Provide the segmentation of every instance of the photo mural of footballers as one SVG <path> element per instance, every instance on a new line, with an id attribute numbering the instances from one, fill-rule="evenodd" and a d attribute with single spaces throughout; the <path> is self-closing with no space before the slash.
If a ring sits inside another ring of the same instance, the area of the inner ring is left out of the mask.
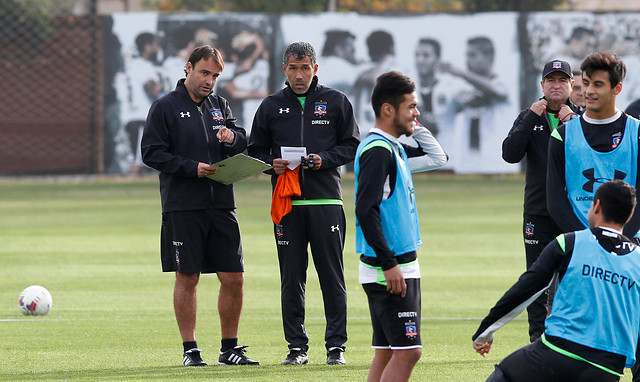
<path id="1" fill-rule="evenodd" d="M 640 71 L 632 69 L 640 67 L 640 13 L 576 13 L 546 12 L 525 14 L 523 20 L 525 33 L 519 44 L 522 49 L 522 66 L 527 78 L 527 93 L 522 102 L 525 107 L 539 97 L 535 87 L 530 86 L 531 82 L 539 81 L 539 74 L 546 61 L 553 59 L 560 59 L 568 61 L 574 70 L 580 70 L 581 61 L 592 51 L 612 51 L 621 58 L 630 69 L 623 83 L 623 88 L 617 99 L 617 106 L 624 110 L 631 102 L 640 97 Z M 581 78 L 576 78 L 576 83 L 581 82 Z"/>
<path id="2" fill-rule="evenodd" d="M 520 166 L 505 163 L 501 158 L 501 144 L 511 125 L 511 116 L 519 112 L 520 76 L 520 56 L 517 41 L 518 16 L 514 13 L 491 13 L 460 16 L 451 15 L 377 16 L 351 14 L 283 15 L 280 28 L 283 42 L 307 41 L 316 46 L 324 46 L 329 31 L 342 30 L 353 36 L 354 61 L 351 76 L 345 76 L 344 72 L 323 71 L 323 55 L 318 56 L 319 69 L 318 74 L 324 81 L 344 84 L 339 89 L 346 93 L 356 109 L 361 135 L 365 137 L 372 124 L 366 113 L 370 108 L 370 94 L 365 94 L 367 80 L 375 76 L 376 68 L 401 71 L 416 79 L 419 96 L 420 123 L 432 130 L 451 159 L 444 170 L 462 173 L 511 173 L 520 171 Z M 483 78 L 494 86 L 492 90 L 476 81 Z M 493 53 L 481 55 L 488 46 L 493 49 Z M 345 83 L 344 77 L 351 78 L 351 84 Z M 477 58 L 476 62 L 470 62 L 469 56 Z M 474 120 L 479 121 L 476 127 L 471 126 Z M 278 57 L 282 52 L 273 52 Z M 452 35 L 451 30 L 459 31 Z M 370 39 L 372 35 L 380 38 Z"/>
<path id="3" fill-rule="evenodd" d="M 273 28 L 271 19 L 267 15 L 251 14 L 207 14 L 177 14 L 160 16 L 158 23 L 159 34 L 164 38 L 167 54 L 173 54 L 184 48 L 189 33 L 185 33 L 185 29 L 191 31 L 194 46 L 208 44 L 217 48 L 222 52 L 225 62 L 225 66 L 214 91 L 228 100 L 239 125 L 246 129 L 249 136 L 253 116 L 262 99 L 269 94 L 271 38 Z"/>
<path id="4" fill-rule="evenodd" d="M 141 131 L 147 116 L 148 111 L 153 101 L 166 92 L 161 66 L 164 56 L 160 38 L 157 33 L 158 14 L 152 13 L 143 14 L 117 14 L 112 16 L 113 24 L 111 33 L 120 44 L 112 44 L 105 47 L 105 56 L 118 56 L 122 58 L 123 68 L 118 68 L 113 80 L 113 86 L 116 96 L 116 102 L 119 106 L 119 126 L 113 133 L 113 154 L 105 167 L 109 173 L 136 174 L 142 171 L 146 167 L 142 164 L 139 140 L 141 136 Z M 109 51 L 110 47 L 119 51 Z"/>
<path id="5" fill-rule="evenodd" d="M 149 169 L 141 163 L 140 150 L 140 126 L 143 126 L 150 106 L 153 101 L 174 89 L 178 80 L 185 77 L 184 69 L 190 52 L 197 46 L 210 45 L 220 50 L 224 56 L 225 67 L 213 92 L 223 96 L 229 101 L 238 125 L 249 131 L 255 110 L 270 88 L 270 43 L 273 30 L 272 21 L 268 15 L 226 14 L 222 15 L 204 14 L 115 13 L 111 17 L 113 24 L 110 33 L 119 44 L 112 43 L 106 46 L 105 56 L 121 56 L 124 66 L 112 70 L 116 72 L 112 77 L 116 96 L 113 102 L 118 108 L 105 105 L 110 110 L 119 110 L 119 128 L 110 128 L 109 135 L 111 142 L 105 143 L 112 145 L 105 167 L 108 173 L 136 174 Z"/>

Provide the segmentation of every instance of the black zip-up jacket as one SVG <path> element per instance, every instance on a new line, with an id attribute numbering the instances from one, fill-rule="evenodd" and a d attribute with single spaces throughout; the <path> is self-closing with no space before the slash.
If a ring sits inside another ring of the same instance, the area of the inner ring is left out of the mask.
<path id="1" fill-rule="evenodd" d="M 201 111 L 198 110 L 198 104 L 191 99 L 182 79 L 174 90 L 152 104 L 145 124 L 141 147 L 144 163 L 160 172 L 159 176 L 162 207 L 162 212 L 210 209 L 234 209 L 236 205 L 232 185 L 224 185 L 205 177 L 200 179 L 197 175 L 198 162 L 212 164 L 244 151 L 247 143 L 245 130 L 237 126 L 227 100 L 217 95 L 208 95 L 201 104 Z M 217 132 L 224 126 L 234 131 L 235 137 L 233 144 L 220 143 L 216 136 Z"/>
<path id="2" fill-rule="evenodd" d="M 281 146 L 305 147 L 308 154 L 318 154 L 322 159 L 322 164 L 319 170 L 306 169 L 300 171 L 301 196 L 292 199 L 342 199 L 341 182 L 339 167 L 353 160 L 359 140 L 359 132 L 351 104 L 343 92 L 317 84 L 318 80 L 315 76 L 306 97 L 304 110 L 296 95 L 289 85 L 264 99 L 255 115 L 248 146 L 248 154 L 272 165 L 275 158 L 281 158 Z M 272 176 L 272 186 L 276 187 L 277 175 L 270 169 Z"/>
<path id="3" fill-rule="evenodd" d="M 537 215 L 550 216 L 547 209 L 546 186 L 548 147 L 549 138 L 552 131 L 548 115 L 546 112 L 539 116 L 528 108 L 520 112 L 502 145 L 502 158 L 509 163 L 518 163 L 526 156 L 526 178 L 524 198 L 524 213 Z M 567 100 L 566 104 L 578 115 L 582 114 L 582 108 Z"/>

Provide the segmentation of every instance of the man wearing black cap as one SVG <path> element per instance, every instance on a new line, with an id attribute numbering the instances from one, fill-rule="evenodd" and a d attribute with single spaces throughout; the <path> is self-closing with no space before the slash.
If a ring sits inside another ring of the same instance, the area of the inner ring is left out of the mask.
<path id="1" fill-rule="evenodd" d="M 558 125 L 580 114 L 583 110 L 571 102 L 569 98 L 574 81 L 571 67 L 566 61 L 552 60 L 545 64 L 542 74 L 541 86 L 544 96 L 529 107 L 520 112 L 502 146 L 502 158 L 509 163 L 519 163 L 526 155 L 526 182 L 525 186 L 523 232 L 527 269 L 535 262 L 544 247 L 562 232 L 553 220 L 547 210 L 546 193 L 547 154 L 549 137 Z M 535 341 L 544 332 L 544 321 L 548 311 L 545 305 L 548 297 L 543 294 L 527 308 L 529 323 L 529 333 L 531 342 Z"/>

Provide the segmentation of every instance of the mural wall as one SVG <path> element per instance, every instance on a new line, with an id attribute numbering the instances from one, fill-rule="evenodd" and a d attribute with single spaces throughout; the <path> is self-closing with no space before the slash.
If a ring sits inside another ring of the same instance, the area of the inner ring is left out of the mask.
<path id="1" fill-rule="evenodd" d="M 104 34 L 111 37 L 104 56 L 120 58 L 108 61 L 113 67 L 105 81 L 112 84 L 117 98 L 106 110 L 105 136 L 113 149 L 104 151 L 107 172 L 126 173 L 143 169 L 138 148 L 142 126 L 151 102 L 174 88 L 177 80 L 183 76 L 185 63 L 192 48 L 208 43 L 220 49 L 225 56 L 225 68 L 214 91 L 228 99 L 239 122 L 250 133 L 253 114 L 264 96 L 284 86 L 281 55 L 287 44 L 294 41 L 308 41 L 316 48 L 319 66 L 318 75 L 320 83 L 340 89 L 348 95 L 354 106 L 363 137 L 375 122 L 370 104 L 370 94 L 377 75 L 390 70 L 402 71 L 412 77 L 417 84 L 420 102 L 420 122 L 434 132 L 451 158 L 446 169 L 458 173 L 511 173 L 521 171 L 520 166 L 507 164 L 501 158 L 501 145 L 519 111 L 541 97 L 540 71 L 546 61 L 556 58 L 568 60 L 576 70 L 586 54 L 595 50 L 613 50 L 622 57 L 630 69 L 617 105 L 621 109 L 640 96 L 640 14 L 546 13 L 525 14 L 507 13 L 486 13 L 460 16 L 441 14 L 407 16 L 343 14 L 278 15 L 258 14 L 187 14 L 165 15 L 155 13 L 133 14 L 114 14 L 111 30 Z"/>

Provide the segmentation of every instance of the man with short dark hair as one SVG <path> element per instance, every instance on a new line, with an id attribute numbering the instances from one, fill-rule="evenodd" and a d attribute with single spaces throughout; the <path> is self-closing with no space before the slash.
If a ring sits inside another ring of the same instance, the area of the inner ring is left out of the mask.
<path id="1" fill-rule="evenodd" d="M 640 121 L 622 112 L 615 106 L 616 96 L 622 91 L 622 82 L 626 74 L 626 65 L 612 52 L 594 52 L 587 56 L 581 64 L 583 92 L 586 100 L 586 111 L 581 117 L 572 119 L 552 132 L 549 142 L 547 184 L 547 203 L 548 211 L 563 232 L 570 232 L 588 227 L 587 213 L 595 191 L 603 182 L 613 179 L 621 179 L 638 188 L 638 170 L 640 163 L 638 152 L 639 127 Z M 634 237 L 640 227 L 640 212 L 636 211 L 627 225 L 624 232 L 628 237 Z"/>
<path id="2" fill-rule="evenodd" d="M 491 350 L 494 332 L 522 312 L 527 303 L 533 300 L 550 283 L 555 273 L 559 274 L 560 281 L 551 313 L 545 322 L 545 332 L 538 340 L 514 352 L 501 361 L 486 381 L 491 382 L 525 382 L 618 381 L 625 367 L 631 367 L 635 362 L 640 322 L 640 249 L 621 232 L 632 215 L 636 204 L 636 190 L 624 181 L 615 179 L 602 184 L 596 191 L 588 212 L 589 228 L 560 235 L 546 247 L 538 259 L 503 296 L 490 311 L 472 337 L 474 350 L 484 357 Z"/>
<path id="3" fill-rule="evenodd" d="M 376 121 L 369 134 L 358 147 L 354 165 L 356 180 L 356 250 L 360 255 L 359 279 L 368 298 L 373 330 L 372 346 L 375 352 L 367 381 L 407 381 L 421 354 L 422 349 L 420 325 L 421 316 L 420 269 L 417 258 L 417 249 L 421 244 L 419 223 L 411 172 L 427 171 L 443 166 L 448 159 L 440 145 L 428 129 L 415 123 L 419 114 L 416 87 L 410 78 L 398 72 L 388 72 L 378 77 L 371 99 Z M 398 138 L 403 135 L 414 139 L 418 147 L 398 143 Z"/>
<path id="4" fill-rule="evenodd" d="M 571 68 L 568 62 L 560 60 L 551 60 L 544 65 L 540 85 L 544 96 L 533 103 L 530 107 L 520 112 L 502 145 L 502 158 L 509 163 L 518 163 L 525 159 L 526 169 L 523 223 L 523 235 L 526 257 L 526 269 L 532 265 L 546 245 L 562 232 L 551 217 L 547 209 L 546 183 L 548 144 L 550 135 L 559 125 L 580 114 L 582 110 L 569 99 L 574 80 Z M 547 296 L 542 295 L 528 307 L 529 332 L 530 342 L 534 341 L 544 332 L 544 321 L 547 315 Z"/>
<path id="5" fill-rule="evenodd" d="M 217 273 L 220 284 L 218 299 L 222 344 L 218 360 L 219 365 L 259 365 L 244 354 L 246 346 L 238 346 L 238 330 L 243 301 L 244 275 L 244 263 L 239 225 L 236 214 L 233 186 L 222 184 L 206 177 L 218 171 L 214 163 L 242 152 L 246 147 L 245 130 L 235 124 L 235 119 L 225 99 L 211 94 L 224 65 L 221 53 L 207 44 L 193 50 L 186 65 L 186 79 L 179 80 L 176 89 L 152 104 L 146 122 L 141 144 L 143 159 L 147 165 L 159 171 L 162 212 L 161 247 L 162 267 L 164 272 L 175 272 L 174 309 L 184 348 L 183 366 L 206 366 L 196 342 L 197 288 L 201 273 Z"/>
<path id="6" fill-rule="evenodd" d="M 346 290 L 344 278 L 343 257 L 346 223 L 342 199 L 340 166 L 352 161 L 359 141 L 359 132 L 351 104 L 343 92 L 318 84 L 315 48 L 306 42 L 294 42 L 285 49 L 282 67 L 288 81 L 285 88 L 264 99 L 255 115 L 248 147 L 249 154 L 273 166 L 272 178 L 273 192 L 272 216 L 281 275 L 281 301 L 284 331 L 290 352 L 282 365 L 299 365 L 308 363 L 308 338 L 305 328 L 305 292 L 309 245 L 321 287 L 326 319 L 325 344 L 327 351 L 327 364 L 337 365 L 346 363 L 343 355 L 347 338 L 346 325 L 347 321 Z M 297 189 L 297 193 L 284 195 L 280 191 L 283 184 L 292 189 Z M 283 159 L 284 152 L 297 152 L 297 158 Z"/>

